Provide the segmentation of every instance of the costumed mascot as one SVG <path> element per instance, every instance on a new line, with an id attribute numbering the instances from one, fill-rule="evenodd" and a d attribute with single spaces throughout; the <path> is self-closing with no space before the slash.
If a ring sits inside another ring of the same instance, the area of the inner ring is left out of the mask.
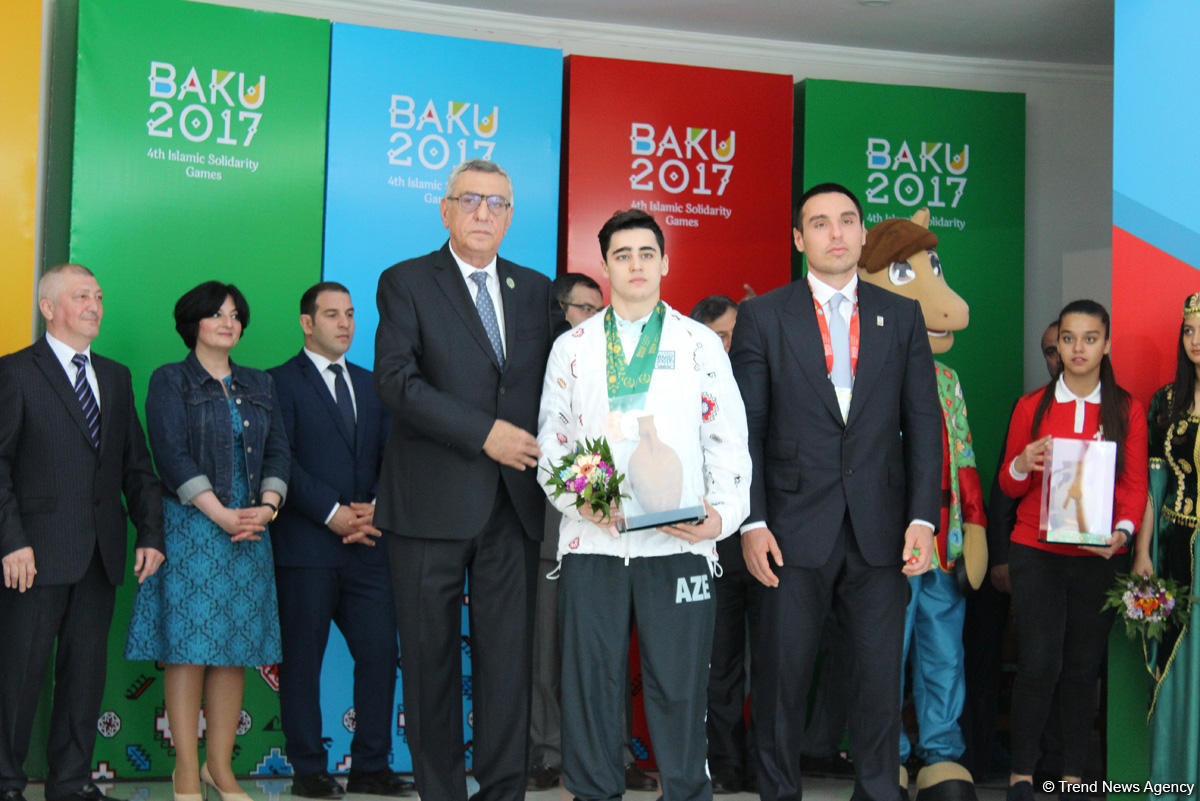
<path id="1" fill-rule="evenodd" d="M 944 420 L 941 518 L 938 524 L 933 570 L 909 579 L 912 593 L 907 611 L 904 647 L 907 662 L 911 651 L 911 682 L 920 735 L 915 754 L 924 764 L 917 777 L 917 792 L 921 801 L 976 801 L 971 773 L 958 763 L 966 746 L 958 723 L 965 698 L 963 632 L 966 591 L 978 588 L 986 572 L 987 556 L 983 499 L 961 385 L 955 370 L 935 360 L 938 393 Z M 858 278 L 920 302 L 934 356 L 950 350 L 955 332 L 968 327 L 969 307 L 946 283 L 937 254 L 937 236 L 928 230 L 929 209 L 921 209 L 911 219 L 887 218 L 869 229 L 859 264 Z M 904 765 L 913 749 L 903 730 L 900 739 L 900 786 L 906 799 L 909 779 Z"/>

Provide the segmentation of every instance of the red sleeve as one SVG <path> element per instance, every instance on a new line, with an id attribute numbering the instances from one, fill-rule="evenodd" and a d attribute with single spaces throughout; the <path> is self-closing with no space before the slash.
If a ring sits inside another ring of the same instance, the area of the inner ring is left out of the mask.
<path id="1" fill-rule="evenodd" d="M 1145 508 L 1148 490 L 1147 441 L 1148 436 L 1145 407 L 1137 400 L 1131 397 L 1128 413 L 1128 429 L 1123 446 L 1123 463 L 1121 475 L 1117 479 L 1114 498 L 1113 525 L 1122 520 L 1131 520 L 1139 528 Z"/>
<path id="2" fill-rule="evenodd" d="M 1005 494 L 1014 499 L 1020 499 L 1028 492 L 1031 485 L 1029 476 L 1019 482 L 1011 476 L 1010 468 L 1013 461 L 1031 441 L 1030 432 L 1033 414 L 1041 390 L 1021 398 L 1015 406 L 1009 426 L 1004 459 L 999 469 L 998 480 L 1001 488 Z"/>
<path id="3" fill-rule="evenodd" d="M 962 467 L 958 472 L 960 502 L 963 522 L 977 524 L 986 528 L 987 523 L 984 509 L 981 483 L 976 467 Z"/>

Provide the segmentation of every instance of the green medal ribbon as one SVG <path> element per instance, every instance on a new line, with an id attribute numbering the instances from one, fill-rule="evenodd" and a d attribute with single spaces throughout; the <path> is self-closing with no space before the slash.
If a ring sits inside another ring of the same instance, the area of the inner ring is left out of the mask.
<path id="1" fill-rule="evenodd" d="M 644 403 L 644 396 L 649 390 L 652 374 L 656 364 L 665 310 L 664 305 L 660 300 L 644 326 L 632 359 L 627 364 L 611 305 L 606 313 L 604 320 L 607 348 L 606 359 L 608 396 L 611 411 L 619 411 L 641 408 Z"/>

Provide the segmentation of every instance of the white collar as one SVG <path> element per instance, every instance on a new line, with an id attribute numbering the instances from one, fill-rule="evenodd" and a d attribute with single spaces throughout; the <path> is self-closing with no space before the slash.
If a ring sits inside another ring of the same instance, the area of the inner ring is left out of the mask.
<path id="1" fill-rule="evenodd" d="M 839 291 L 815 276 L 810 269 L 807 274 L 810 289 L 814 297 L 822 307 L 827 305 L 834 294 L 840 294 L 852 303 L 857 303 L 857 291 L 858 277 L 856 272 L 848 283 Z"/>
<path id="2" fill-rule="evenodd" d="M 1055 399 L 1057 402 L 1064 403 L 1072 401 L 1099 404 L 1101 401 L 1100 383 L 1099 382 L 1087 397 L 1081 397 L 1074 394 L 1068 387 L 1062 374 L 1060 374 L 1056 382 L 1055 389 Z"/>
<path id="3" fill-rule="evenodd" d="M 78 352 L 65 343 L 58 339 L 48 332 L 45 332 L 45 339 L 55 355 L 65 369 L 69 369 L 72 364 L 72 359 Z M 90 345 L 81 352 L 88 358 L 89 365 L 91 362 Z"/>
<path id="4" fill-rule="evenodd" d="M 348 370 L 345 357 L 344 355 L 333 361 L 330 360 L 324 356 L 304 347 L 303 351 L 314 364 L 319 373 L 323 374 L 331 364 L 340 364 L 344 374 L 348 376 Z"/>
<path id="5" fill-rule="evenodd" d="M 451 245 L 449 249 L 464 278 L 464 281 L 471 282 L 470 276 L 481 269 L 493 280 L 488 282 L 499 286 L 497 266 L 497 257 L 494 255 L 490 262 L 483 268 L 478 268 L 466 262 L 457 255 Z"/>

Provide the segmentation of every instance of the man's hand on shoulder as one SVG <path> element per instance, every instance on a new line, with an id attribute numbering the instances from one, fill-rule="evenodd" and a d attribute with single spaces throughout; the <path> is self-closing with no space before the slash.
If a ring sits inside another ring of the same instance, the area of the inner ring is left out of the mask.
<path id="1" fill-rule="evenodd" d="M 909 577 L 919 575 L 928 571 L 933 565 L 934 536 L 933 531 L 929 526 L 922 524 L 910 524 L 906 530 L 902 558 L 903 562 L 902 573 Z"/>
<path id="2" fill-rule="evenodd" d="M 30 545 L 13 551 L 2 558 L 5 586 L 7 588 L 16 589 L 22 593 L 32 587 L 36 570 L 33 550 Z"/>
<path id="3" fill-rule="evenodd" d="M 484 453 L 498 463 L 520 470 L 536 467 L 541 452 L 535 437 L 528 432 L 506 421 L 499 419 L 495 420 L 483 446 Z"/>
<path id="4" fill-rule="evenodd" d="M 749 570 L 754 577 L 767 587 L 779 587 L 779 579 L 771 569 L 770 560 L 774 560 L 776 566 L 783 566 L 783 561 L 781 551 L 772 532 L 767 527 L 760 527 L 741 533 L 741 541 L 744 560 Z"/>
<path id="5" fill-rule="evenodd" d="M 135 548 L 135 561 L 133 570 L 140 584 L 156 572 L 165 560 L 165 555 L 160 551 L 154 548 Z"/>

